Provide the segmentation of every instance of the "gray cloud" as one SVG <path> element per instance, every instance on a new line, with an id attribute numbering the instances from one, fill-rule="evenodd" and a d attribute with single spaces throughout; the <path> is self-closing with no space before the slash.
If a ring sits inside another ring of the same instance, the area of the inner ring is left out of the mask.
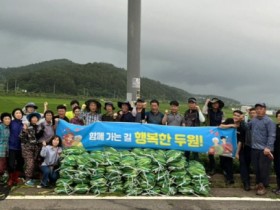
<path id="1" fill-rule="evenodd" d="M 234 98 L 245 103 L 253 103 L 260 100 L 266 101 L 272 105 L 280 104 L 277 87 L 280 62 L 279 64 L 280 41 L 279 33 L 280 17 L 279 10 L 280 2 L 276 0 L 271 0 L 269 4 L 263 0 L 256 1 L 248 0 L 223 1 L 193 0 L 142 0 L 142 46 L 141 75 L 178 87 L 197 94 L 216 94 Z M 75 62 L 84 63 L 97 61 L 112 63 L 120 67 L 126 67 L 127 7 L 127 0 L 116 1 L 112 0 L 87 0 L 79 2 L 72 0 L 48 1 L 22 0 L 2 0 L 0 10 L 0 67 L 24 65 L 41 61 L 59 58 L 67 58 Z"/>

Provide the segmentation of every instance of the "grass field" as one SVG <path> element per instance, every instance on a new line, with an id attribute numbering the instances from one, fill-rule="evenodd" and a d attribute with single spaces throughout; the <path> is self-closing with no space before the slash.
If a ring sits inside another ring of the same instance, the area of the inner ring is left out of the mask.
<path id="1" fill-rule="evenodd" d="M 55 98 L 34 97 L 18 96 L 0 96 L 0 113 L 5 112 L 10 112 L 15 108 L 20 108 L 24 107 L 25 104 L 29 102 L 34 102 L 38 106 L 38 110 L 39 112 L 43 112 L 43 106 L 44 102 L 48 102 L 49 106 L 49 109 L 53 110 L 55 113 L 56 109 L 56 106 L 60 104 L 66 104 L 68 109 L 69 107 L 70 109 L 70 104 L 71 98 L 67 99 Z M 169 109 L 169 103 L 167 102 L 160 102 L 160 111 L 163 112 L 167 109 Z M 187 103 L 180 103 L 180 113 L 183 114 L 188 108 Z M 225 108 L 224 110 L 226 117 L 230 117 L 232 112 L 230 108 Z M 101 101 L 103 107 L 105 99 L 101 99 Z M 79 103 L 84 103 L 85 99 L 83 99 L 79 101 L 81 102 Z M 117 101 L 113 101 L 116 107 L 117 107 Z M 148 110 L 149 108 L 149 103 L 147 106 Z M 199 106 L 202 108 L 203 104 Z M 102 112 L 104 112 L 104 109 L 102 108 Z M 118 110 L 118 108 L 115 109 Z"/>

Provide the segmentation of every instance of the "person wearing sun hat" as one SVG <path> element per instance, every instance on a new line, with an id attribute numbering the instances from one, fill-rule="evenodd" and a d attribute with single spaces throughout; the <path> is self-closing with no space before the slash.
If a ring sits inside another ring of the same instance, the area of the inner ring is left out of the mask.
<path id="1" fill-rule="evenodd" d="M 132 114 L 131 112 L 133 108 L 132 107 L 129 101 L 124 101 L 126 102 L 118 102 L 118 107 L 121 109 L 118 113 L 118 121 L 123 122 L 135 122 L 135 118 Z"/>
<path id="2" fill-rule="evenodd" d="M 25 165 L 25 169 L 24 171 L 26 179 L 25 185 L 30 186 L 34 186 L 34 182 L 33 178 L 34 174 L 35 166 L 37 163 L 40 150 L 41 146 L 40 145 L 39 140 L 42 136 L 44 131 L 40 125 L 38 125 L 39 119 L 40 121 L 41 116 L 39 113 L 35 112 L 28 115 L 27 114 L 27 119 L 30 123 L 28 127 L 27 124 L 23 124 L 23 128 L 19 136 L 21 140 L 22 146 L 22 155 L 24 159 Z"/>
<path id="3" fill-rule="evenodd" d="M 98 100 L 94 99 L 90 99 L 85 102 L 85 104 L 86 106 L 84 111 L 80 114 L 80 118 L 83 120 L 85 125 L 88 125 L 98 121 L 102 121 L 102 117 L 100 113 L 101 111 L 101 104 Z"/>
<path id="4" fill-rule="evenodd" d="M 224 102 L 221 100 L 217 98 L 213 98 L 210 100 L 211 99 L 207 99 L 203 108 L 202 111 L 206 116 L 207 127 L 208 126 L 220 126 L 224 119 L 224 114 L 222 110 L 222 109 L 224 106 Z M 209 159 L 209 175 L 214 175 L 216 166 L 214 155 L 210 154 L 208 155 Z"/>
<path id="5" fill-rule="evenodd" d="M 102 116 L 102 121 L 116 121 L 117 115 L 117 113 L 114 113 L 115 108 L 113 102 L 109 101 L 105 102 L 104 110 L 105 108 L 106 112 L 106 114 L 105 112 Z"/>
<path id="6" fill-rule="evenodd" d="M 36 112 L 36 111 L 38 108 L 38 106 L 33 102 L 29 102 L 24 106 L 23 111 L 24 114 L 22 118 L 22 122 L 25 124 L 28 123 L 27 116 L 27 115 L 31 113 Z"/>

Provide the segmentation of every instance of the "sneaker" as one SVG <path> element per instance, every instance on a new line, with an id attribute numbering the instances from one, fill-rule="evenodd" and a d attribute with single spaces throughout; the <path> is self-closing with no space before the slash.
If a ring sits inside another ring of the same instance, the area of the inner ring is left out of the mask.
<path id="1" fill-rule="evenodd" d="M 42 184 L 38 185 L 37 186 L 38 189 L 45 188 L 49 188 L 49 187 Z"/>
<path id="2" fill-rule="evenodd" d="M 261 183 L 260 183 L 256 193 L 258 195 L 265 195 L 266 194 L 266 190 L 263 184 Z"/>
<path id="3" fill-rule="evenodd" d="M 280 189 L 278 189 L 275 193 L 276 195 L 280 195 Z"/>
<path id="4" fill-rule="evenodd" d="M 31 178 L 30 180 L 26 181 L 25 184 L 27 186 L 34 187 L 34 182 Z"/>

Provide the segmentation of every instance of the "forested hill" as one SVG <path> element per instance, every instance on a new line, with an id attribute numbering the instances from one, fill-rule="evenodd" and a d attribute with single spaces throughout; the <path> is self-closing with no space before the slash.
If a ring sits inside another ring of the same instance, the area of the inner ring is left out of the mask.
<path id="1" fill-rule="evenodd" d="M 116 98 L 126 98 L 126 69 L 118 68 L 111 64 L 103 63 L 97 63 L 77 64 L 65 59 L 58 59 L 15 68 L 0 68 L 0 82 L 5 90 L 8 83 L 8 89 L 14 88 L 15 82 L 18 89 L 33 92 L 55 93 L 59 94 L 80 95 L 84 95 L 97 97 Z M 193 96 L 192 94 L 178 88 L 168 86 L 157 81 L 146 78 L 141 78 L 141 97 L 148 99 L 156 98 L 162 100 L 170 100 L 175 99 L 181 101 L 185 101 L 189 96 Z M 228 104 L 238 104 L 238 101 L 222 97 L 223 100 Z M 202 101 L 204 97 L 202 94 L 198 96 Z"/>

